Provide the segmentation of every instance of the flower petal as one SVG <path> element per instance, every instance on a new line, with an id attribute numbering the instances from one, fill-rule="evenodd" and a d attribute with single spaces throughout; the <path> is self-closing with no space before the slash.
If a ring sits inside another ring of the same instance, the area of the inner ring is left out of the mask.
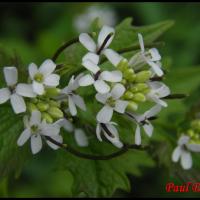
<path id="1" fill-rule="evenodd" d="M 143 36 L 139 33 L 138 34 L 139 43 L 142 53 L 146 52 L 145 51 L 144 46 Z"/>
<path id="2" fill-rule="evenodd" d="M 160 55 L 158 50 L 156 48 L 153 48 L 149 49 L 149 51 L 151 55 L 152 58 L 151 61 L 157 61 L 161 60 L 161 55 Z"/>
<path id="3" fill-rule="evenodd" d="M 102 123 L 106 123 L 110 121 L 112 117 L 113 113 L 113 108 L 109 107 L 111 106 L 106 105 L 98 112 L 97 117 L 97 121 Z"/>
<path id="4" fill-rule="evenodd" d="M 100 31 L 98 38 L 98 48 L 101 47 L 101 46 L 105 40 L 107 36 L 111 33 L 112 33 L 114 34 L 110 37 L 105 46 L 104 49 L 108 47 L 112 41 L 113 40 L 115 31 L 114 28 L 110 27 L 105 25 L 105 27 L 104 25 Z"/>
<path id="5" fill-rule="evenodd" d="M 79 83 L 80 86 L 85 86 L 92 85 L 94 82 L 94 78 L 90 75 L 88 74 L 80 78 Z"/>
<path id="6" fill-rule="evenodd" d="M 82 62 L 82 64 L 83 66 L 94 74 L 96 74 L 100 69 L 97 64 L 96 64 L 90 60 L 86 60 Z"/>
<path id="7" fill-rule="evenodd" d="M 115 104 L 115 106 L 114 110 L 120 113 L 124 113 L 126 108 L 128 105 L 128 101 L 118 100 L 117 100 Z"/>
<path id="8" fill-rule="evenodd" d="M 77 143 L 80 147 L 84 147 L 88 146 L 88 139 L 85 133 L 82 129 L 75 129 L 74 135 L 75 133 L 74 137 L 75 135 L 75 139 Z"/>
<path id="9" fill-rule="evenodd" d="M 59 143 L 63 143 L 63 139 L 61 135 L 54 135 L 56 136 L 51 136 L 51 138 L 55 141 Z M 46 140 L 46 142 L 52 149 L 56 150 L 61 147 L 57 146 L 59 145 L 54 144 L 48 140 Z"/>
<path id="10" fill-rule="evenodd" d="M 149 110 L 144 113 L 145 118 L 150 118 L 157 115 L 161 110 L 161 106 L 160 105 L 156 105 L 154 106 Z"/>
<path id="11" fill-rule="evenodd" d="M 148 59 L 146 59 L 146 62 L 151 66 L 153 70 L 159 77 L 163 76 L 164 73 L 163 72 L 159 65 L 154 62 L 153 62 Z"/>
<path id="12" fill-rule="evenodd" d="M 17 141 L 17 145 L 19 146 L 23 146 L 30 137 L 31 135 L 30 129 L 25 129 L 21 134 Z"/>
<path id="13" fill-rule="evenodd" d="M 123 58 L 122 56 L 113 50 L 111 49 L 105 49 L 103 52 L 103 53 L 112 64 L 116 67 L 117 67 L 117 66 Z"/>
<path id="14" fill-rule="evenodd" d="M 4 88 L 0 89 L 0 104 L 4 103 L 9 99 L 11 94 L 9 89 L 7 88 Z"/>
<path id="15" fill-rule="evenodd" d="M 73 126 L 71 122 L 64 118 L 62 119 L 60 119 L 55 122 L 55 124 L 57 124 L 61 127 L 63 127 L 66 131 L 71 132 L 73 131 Z"/>
<path id="16" fill-rule="evenodd" d="M 77 106 L 81 109 L 85 111 L 86 111 L 86 106 L 84 101 L 82 97 L 78 95 L 73 94 L 72 97 L 73 101 L 75 104 Z"/>
<path id="17" fill-rule="evenodd" d="M 148 124 L 144 124 L 143 127 L 146 134 L 150 137 L 152 136 L 153 130 L 154 129 L 151 123 L 149 121 Z"/>
<path id="18" fill-rule="evenodd" d="M 114 99 L 119 99 L 124 93 L 126 89 L 125 88 L 122 84 L 118 83 L 113 87 L 112 91 L 111 89 L 111 94 Z"/>
<path id="19" fill-rule="evenodd" d="M 42 130 L 41 134 L 47 136 L 54 137 L 52 136 L 57 136 L 59 134 L 60 130 L 60 126 L 57 124 L 50 124 L 42 123 L 41 130 L 42 128 Z"/>
<path id="20" fill-rule="evenodd" d="M 37 110 L 34 110 L 31 114 L 30 120 L 30 124 L 31 126 L 34 125 L 39 125 L 41 122 L 41 112 Z"/>
<path id="21" fill-rule="evenodd" d="M 15 93 L 11 95 L 10 98 L 11 104 L 13 109 L 16 114 L 18 114 L 26 111 L 26 105 L 24 100 L 23 97 L 20 96 Z"/>
<path id="22" fill-rule="evenodd" d="M 192 160 L 191 153 L 186 151 L 182 151 L 181 158 L 181 164 L 183 168 L 183 169 L 187 170 L 191 168 L 192 166 Z"/>
<path id="23" fill-rule="evenodd" d="M 35 154 L 39 152 L 42 148 L 42 139 L 40 135 L 38 134 L 34 134 L 36 135 L 32 135 L 31 138 L 31 149 L 33 154 Z"/>
<path id="24" fill-rule="evenodd" d="M 110 86 L 102 80 L 96 80 L 94 84 L 94 86 L 97 91 L 98 92 L 104 94 L 109 92 L 110 88 Z"/>
<path id="25" fill-rule="evenodd" d="M 101 127 L 100 123 L 97 123 L 96 130 L 96 135 L 98 139 L 98 140 L 102 142 L 103 141 L 101 137 Z"/>
<path id="26" fill-rule="evenodd" d="M 4 67 L 3 72 L 4 70 L 4 74 L 5 80 L 8 86 L 12 86 L 16 84 L 18 79 L 18 72 L 16 67 Z"/>
<path id="27" fill-rule="evenodd" d="M 34 77 L 37 72 L 38 74 L 38 69 L 36 64 L 34 63 L 30 63 L 32 64 L 29 64 L 28 68 L 29 72 L 29 76 L 30 76 L 33 81 L 34 79 Z"/>
<path id="28" fill-rule="evenodd" d="M 98 92 L 95 96 L 95 97 L 97 100 L 98 101 L 102 103 L 103 104 L 105 104 L 108 98 L 111 96 L 110 93 L 103 94 L 99 93 Z"/>
<path id="29" fill-rule="evenodd" d="M 44 61 L 41 65 L 39 69 L 39 72 L 43 74 L 45 78 L 46 77 L 48 76 L 55 70 L 56 66 L 56 65 L 52 60 L 48 59 Z"/>
<path id="30" fill-rule="evenodd" d="M 99 55 L 98 55 L 94 53 L 88 52 L 90 53 L 88 53 L 82 58 L 82 62 L 87 61 L 85 60 L 90 60 L 91 61 L 95 64 L 97 65 L 99 62 Z"/>
<path id="31" fill-rule="evenodd" d="M 87 49 L 92 52 L 95 52 L 96 50 L 96 45 L 93 39 L 86 33 L 81 33 L 79 36 L 79 40 L 82 45 Z"/>
<path id="32" fill-rule="evenodd" d="M 59 75 L 55 74 L 50 74 L 52 75 L 47 76 L 44 81 L 44 84 L 48 86 L 55 87 L 59 85 L 60 77 Z"/>
<path id="33" fill-rule="evenodd" d="M 153 101 L 159 105 L 164 106 L 162 107 L 167 107 L 168 105 L 166 102 L 160 99 L 156 96 L 154 95 L 148 94 L 147 97 L 149 100 Z"/>
<path id="34" fill-rule="evenodd" d="M 101 78 L 106 81 L 111 82 L 120 82 L 122 79 L 122 72 L 117 70 L 113 71 L 103 71 L 100 75 Z"/>
<path id="35" fill-rule="evenodd" d="M 191 151 L 196 152 L 200 152 L 200 144 L 194 144 L 190 143 L 192 144 L 186 144 L 187 148 Z"/>
<path id="36" fill-rule="evenodd" d="M 77 114 L 77 110 L 74 102 L 73 101 L 72 97 L 70 96 L 69 95 L 68 100 L 69 110 L 72 116 L 75 116 Z"/>
<path id="37" fill-rule="evenodd" d="M 44 94 L 44 87 L 42 83 L 39 83 L 35 81 L 33 81 L 32 87 L 33 85 L 33 90 L 36 94 L 40 95 Z"/>
<path id="38" fill-rule="evenodd" d="M 172 161 L 174 162 L 178 162 L 179 159 L 181 155 L 182 151 L 181 147 L 179 146 L 177 146 L 174 150 L 172 154 Z"/>
<path id="39" fill-rule="evenodd" d="M 22 84 L 18 84 L 16 88 L 16 93 L 20 95 L 25 97 L 29 97 L 31 98 L 36 97 L 36 93 L 33 92 L 33 88 L 31 84 L 24 84 L 20 83 Z"/>
<path id="40" fill-rule="evenodd" d="M 183 135 L 179 138 L 178 143 L 178 145 L 182 146 L 183 145 L 188 143 L 190 139 L 190 137 L 185 135 Z"/>
<path id="41" fill-rule="evenodd" d="M 141 138 L 140 127 L 141 126 L 137 125 L 135 133 L 135 144 L 137 145 L 141 145 Z"/>

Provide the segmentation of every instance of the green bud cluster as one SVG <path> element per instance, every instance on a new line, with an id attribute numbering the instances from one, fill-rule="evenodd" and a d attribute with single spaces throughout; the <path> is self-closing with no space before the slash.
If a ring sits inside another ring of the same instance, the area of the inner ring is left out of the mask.
<path id="1" fill-rule="evenodd" d="M 190 143 L 196 143 L 200 144 L 200 119 L 196 119 L 192 121 L 190 125 L 190 127 L 187 131 L 187 135 L 190 136 L 191 140 L 190 138 Z"/>
<path id="2" fill-rule="evenodd" d="M 150 89 L 146 82 L 150 79 L 151 75 L 151 71 L 147 70 L 139 71 L 141 72 L 136 72 L 131 68 L 129 67 L 128 62 L 126 59 L 124 59 L 118 64 L 117 69 L 121 71 L 123 75 L 123 79 L 122 79 L 121 83 L 125 86 L 126 90 L 125 94 L 123 95 L 123 99 L 129 101 L 128 109 L 135 111 L 138 109 L 138 104 L 146 101 L 146 95 L 150 90 Z"/>

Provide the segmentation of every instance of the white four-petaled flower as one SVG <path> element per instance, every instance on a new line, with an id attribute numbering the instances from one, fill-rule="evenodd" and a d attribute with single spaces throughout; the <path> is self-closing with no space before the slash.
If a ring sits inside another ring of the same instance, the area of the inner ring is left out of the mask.
<path id="1" fill-rule="evenodd" d="M 174 162 L 178 162 L 180 158 L 181 165 L 185 170 L 190 169 L 192 166 L 192 157 L 190 152 L 200 152 L 200 144 L 190 143 L 190 137 L 186 135 L 182 135 L 179 139 L 178 141 L 178 145 L 174 150 L 172 154 L 172 161 Z"/>
<path id="2" fill-rule="evenodd" d="M 26 128 L 25 129 L 19 137 L 17 142 L 18 146 L 23 146 L 30 137 L 31 141 L 31 150 L 33 154 L 35 154 L 39 152 L 42 148 L 42 137 L 44 136 L 48 136 L 52 138 L 54 140 L 60 143 L 62 143 L 63 139 L 61 135 L 59 135 L 60 130 L 60 126 L 59 126 L 56 124 L 47 124 L 45 120 L 42 121 L 41 114 L 39 111 L 36 110 L 32 112 L 30 119 L 29 120 L 25 115 L 24 122 Z M 47 144 L 53 149 L 55 150 L 59 148 L 58 146 L 47 140 L 46 139 Z"/>
<path id="3" fill-rule="evenodd" d="M 60 76 L 56 74 L 53 73 L 56 67 L 56 65 L 52 60 L 48 59 L 46 60 L 45 60 L 39 68 L 39 70 L 36 65 L 37 64 L 31 63 L 29 66 L 29 74 L 32 81 L 33 91 L 39 95 L 43 95 L 45 91 L 45 86 L 50 87 L 55 87 L 59 85 Z"/>
<path id="4" fill-rule="evenodd" d="M 74 116 L 78 113 L 77 112 L 76 106 L 85 111 L 86 109 L 86 107 L 83 98 L 79 95 L 75 94 L 75 92 L 74 92 L 79 86 L 78 82 L 79 80 L 82 76 L 82 73 L 75 78 L 72 76 L 69 82 L 68 86 L 61 90 L 61 96 L 65 97 L 66 95 L 68 99 L 68 102 L 69 110 L 72 116 Z M 58 98 L 59 100 L 59 97 Z"/>
<path id="5" fill-rule="evenodd" d="M 0 104 L 5 103 L 9 98 L 13 109 L 16 114 L 21 113 L 26 111 L 26 105 L 24 100 L 23 97 L 28 97 L 32 98 L 37 96 L 36 95 L 33 91 L 32 86 L 29 84 L 25 84 L 21 83 L 17 84 L 18 78 L 18 72 L 16 67 L 4 67 L 4 76 L 8 87 L 0 89 Z"/>
<path id="6" fill-rule="evenodd" d="M 96 94 L 96 99 L 103 104 L 105 104 L 103 108 L 98 112 L 97 117 L 97 121 L 103 123 L 108 123 L 111 119 L 114 111 L 121 113 L 124 113 L 126 108 L 128 104 L 128 102 L 120 99 L 123 95 L 125 91 L 125 87 L 121 84 L 117 83 L 112 89 L 110 93 L 103 94 L 99 93 Z"/>

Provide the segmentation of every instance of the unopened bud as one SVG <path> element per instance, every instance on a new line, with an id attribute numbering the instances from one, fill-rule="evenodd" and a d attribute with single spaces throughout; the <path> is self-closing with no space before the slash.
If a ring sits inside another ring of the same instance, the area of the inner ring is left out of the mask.
<path id="1" fill-rule="evenodd" d="M 46 120 L 47 123 L 53 123 L 53 119 L 47 112 L 43 112 L 42 115 L 42 119 Z"/>
<path id="2" fill-rule="evenodd" d="M 138 83 L 142 83 L 147 81 L 147 79 L 148 81 L 151 76 L 151 72 L 149 71 L 142 71 L 138 73 L 137 73 L 135 81 Z"/>
<path id="3" fill-rule="evenodd" d="M 62 118 L 63 118 L 64 114 L 63 116 L 63 112 L 58 108 L 56 107 L 50 107 L 47 112 L 54 118 L 59 118 L 57 119 Z"/>
<path id="4" fill-rule="evenodd" d="M 40 109 L 38 110 L 42 112 L 47 110 L 49 108 L 49 104 L 43 102 L 39 102 L 38 104 L 37 102 L 37 108 Z"/>
<path id="5" fill-rule="evenodd" d="M 37 108 L 35 104 L 29 102 L 28 104 L 27 102 L 27 107 L 30 113 L 31 111 L 31 113 L 36 110 L 37 110 Z"/>
<path id="6" fill-rule="evenodd" d="M 130 101 L 127 107 L 128 110 L 135 111 L 138 109 L 138 104 L 136 102 L 132 101 Z"/>
<path id="7" fill-rule="evenodd" d="M 146 101 L 146 97 L 141 93 L 137 93 L 135 94 L 134 95 L 133 100 L 137 101 L 138 102 L 142 102 Z"/>
<path id="8" fill-rule="evenodd" d="M 133 97 L 134 96 L 132 92 L 128 91 L 126 93 L 125 91 L 124 98 L 127 99 L 132 99 Z"/>
<path id="9" fill-rule="evenodd" d="M 118 63 L 117 68 L 118 69 L 121 71 L 123 71 L 127 69 L 128 67 L 128 63 L 127 59 L 123 59 Z"/>
<path id="10" fill-rule="evenodd" d="M 61 90 L 58 88 L 46 88 L 45 93 L 46 96 L 51 97 L 55 97 L 59 95 Z"/>

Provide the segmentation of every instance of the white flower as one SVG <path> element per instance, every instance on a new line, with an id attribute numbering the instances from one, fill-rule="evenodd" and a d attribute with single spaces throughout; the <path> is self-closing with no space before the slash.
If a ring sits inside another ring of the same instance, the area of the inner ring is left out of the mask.
<path id="1" fill-rule="evenodd" d="M 157 49 L 156 48 L 152 48 L 147 51 L 146 51 L 144 47 L 144 43 L 143 38 L 141 34 L 138 34 L 139 42 L 141 50 L 140 54 L 137 54 L 132 57 L 129 62 L 130 65 L 137 65 L 139 63 L 143 62 L 143 61 L 147 63 L 151 68 L 153 72 L 159 76 L 162 76 L 163 74 L 163 72 L 161 68 L 161 62 L 160 64 L 161 57 Z M 139 56 L 141 55 L 142 57 Z"/>
<path id="2" fill-rule="evenodd" d="M 37 66 L 33 63 L 32 62 L 29 66 L 29 74 L 32 81 L 33 81 L 32 84 L 34 92 L 40 95 L 44 94 L 45 90 L 45 86 L 51 87 L 55 87 L 58 85 L 59 85 L 60 76 L 56 74 L 53 74 L 54 71 L 56 67 L 56 65 L 52 60 L 48 59 L 42 63 L 42 64 L 38 70 Z"/>
<path id="3" fill-rule="evenodd" d="M 98 122 L 97 125 L 96 129 L 96 133 L 98 140 L 102 142 L 101 133 L 102 131 L 104 135 L 114 146 L 115 146 L 119 148 L 123 147 L 123 143 L 120 140 L 118 132 L 114 125 L 118 125 L 114 122 L 112 122 L 104 123 Z"/>
<path id="4" fill-rule="evenodd" d="M 85 133 L 82 129 L 79 128 L 75 128 L 74 133 L 75 140 L 77 144 L 81 147 L 85 147 L 88 146 L 88 139 Z"/>
<path id="5" fill-rule="evenodd" d="M 44 121 L 45 120 L 41 121 L 41 113 L 38 111 L 33 111 L 31 115 L 30 120 L 26 117 L 24 119 L 25 126 L 26 128 L 19 137 L 17 142 L 18 146 L 23 146 L 27 141 L 30 137 L 31 143 L 31 150 L 33 154 L 35 154 L 39 152 L 42 148 L 42 136 L 48 136 L 52 138 L 54 140 L 60 143 L 62 143 L 63 139 L 61 135 L 59 135 L 60 128 L 61 127 L 55 124 L 48 124 Z M 58 146 L 54 144 L 47 140 L 47 144 L 53 149 L 55 150 L 59 148 Z"/>
<path id="6" fill-rule="evenodd" d="M 99 54 L 105 54 L 106 57 L 105 50 L 109 48 L 108 47 L 112 41 L 113 40 L 115 31 L 114 28 L 107 26 L 103 26 L 99 33 L 97 41 L 97 45 L 91 36 L 86 33 L 81 33 L 79 37 L 79 40 L 80 42 L 88 51 L 97 56 L 98 62 L 99 60 Z M 101 49 L 101 52 L 99 52 L 100 49 L 104 43 L 105 40 L 108 35 L 111 34 L 112 32 L 113 34 L 108 40 L 103 48 L 104 49 Z"/>
<path id="7" fill-rule="evenodd" d="M 186 170 L 191 168 L 192 166 L 192 157 L 190 151 L 193 152 L 200 152 L 200 144 L 198 144 L 190 143 L 190 137 L 185 135 L 183 135 L 179 138 L 178 143 L 178 145 L 174 150 L 172 154 L 172 161 L 174 162 L 178 162 L 180 158 L 181 164 L 181 166 Z"/>
<path id="8" fill-rule="evenodd" d="M 98 61 L 98 56 L 94 54 L 90 53 L 89 53 L 85 55 L 82 60 L 82 65 L 92 73 L 90 74 L 88 74 L 80 78 L 79 83 L 80 86 L 86 86 L 91 85 L 93 84 L 98 93 L 106 93 L 110 91 L 110 86 L 104 81 L 111 82 L 120 82 L 122 79 L 122 74 L 121 72 L 117 70 L 113 71 L 105 71 L 101 72 L 99 66 L 97 65 Z"/>
<path id="9" fill-rule="evenodd" d="M 147 136 L 151 137 L 153 132 L 153 126 L 149 120 L 148 119 L 155 116 L 161 111 L 161 106 L 159 105 L 157 105 L 153 107 L 149 110 L 147 111 L 142 115 L 139 115 L 131 113 L 128 113 L 128 117 L 129 116 L 134 119 L 137 125 L 135 133 L 135 144 L 140 145 L 141 143 L 141 130 L 140 126 L 142 126 L 144 130 L 147 135 Z"/>
<path id="10" fill-rule="evenodd" d="M 101 122 L 102 123 L 108 123 L 111 119 L 114 111 L 121 113 L 124 113 L 126 108 L 128 104 L 128 102 L 123 100 L 120 100 L 120 97 L 124 94 L 125 90 L 125 87 L 121 84 L 117 83 L 113 88 L 110 93 L 103 94 L 99 93 L 96 94 L 96 99 L 103 104 L 105 104 L 105 106 L 98 112 L 97 117 L 97 121 Z"/>
<path id="11" fill-rule="evenodd" d="M 65 97 L 66 95 L 68 98 L 68 100 L 69 110 L 72 116 L 74 116 L 78 113 L 77 112 L 76 106 L 85 111 L 86 109 L 86 108 L 83 98 L 79 95 L 75 94 L 74 92 L 79 86 L 78 82 L 82 76 L 82 74 L 78 75 L 74 80 L 74 76 L 72 76 L 69 82 L 68 86 L 67 86 L 63 89 L 61 91 L 61 96 Z"/>
<path id="12" fill-rule="evenodd" d="M 25 84 L 21 83 L 17 84 L 18 78 L 18 72 L 16 67 L 4 67 L 4 76 L 8 87 L 0 89 L 0 104 L 5 103 L 9 98 L 13 109 L 16 114 L 21 113 L 26 111 L 26 105 L 24 100 L 23 97 L 28 97 L 33 98 L 31 97 L 36 97 L 36 95 L 33 91 L 32 86 L 29 84 Z"/>
<path id="13" fill-rule="evenodd" d="M 153 82 L 149 82 L 148 84 L 150 88 L 150 92 L 147 95 L 147 99 L 153 101 L 158 104 L 164 107 L 167 107 L 167 103 L 160 98 L 162 98 L 168 96 L 170 94 L 170 90 L 168 86 L 167 86 L 163 83 L 155 81 Z"/>

